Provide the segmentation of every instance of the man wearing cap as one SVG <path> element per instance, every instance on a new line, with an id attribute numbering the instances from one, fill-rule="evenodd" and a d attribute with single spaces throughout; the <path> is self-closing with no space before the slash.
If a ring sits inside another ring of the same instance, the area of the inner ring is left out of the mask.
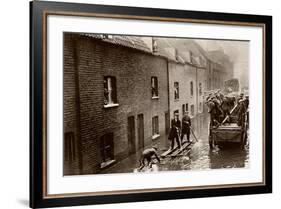
<path id="1" fill-rule="evenodd" d="M 230 108 L 230 100 L 228 96 L 225 96 L 222 101 L 221 106 L 221 108 L 223 112 L 223 116 L 222 121 L 228 116 L 228 123 L 230 123 L 230 117 L 229 119 L 231 109 Z"/>
<path id="2" fill-rule="evenodd" d="M 190 132 L 191 120 L 188 114 L 188 112 L 187 110 L 184 114 L 183 118 L 182 119 L 182 126 L 181 141 L 182 144 L 183 140 L 185 134 L 187 137 L 187 142 L 190 142 Z"/>
<path id="3" fill-rule="evenodd" d="M 245 94 L 241 93 L 238 98 L 237 101 L 237 105 L 239 102 L 239 101 L 244 99 L 244 95 Z"/>
<path id="4" fill-rule="evenodd" d="M 238 101 L 238 107 L 237 105 L 238 113 L 238 118 L 237 125 L 240 126 L 244 126 L 245 118 L 246 111 L 245 100 L 244 100 L 242 95 L 242 98 L 240 94 L 240 97 Z"/>
<path id="5" fill-rule="evenodd" d="M 150 169 L 152 166 L 152 158 L 154 155 L 160 164 L 160 159 L 157 154 L 157 147 L 155 146 L 151 147 L 153 148 L 148 148 L 144 150 L 141 156 L 140 161 L 140 168 L 139 166 L 138 170 L 141 171 L 145 165 L 145 159 L 147 162 L 147 164 Z"/>
<path id="6" fill-rule="evenodd" d="M 168 139 L 171 140 L 171 149 L 175 148 L 174 147 L 174 144 L 175 138 L 178 146 L 178 148 L 182 148 L 181 147 L 180 139 L 179 139 L 181 127 L 181 121 L 179 119 L 179 114 L 177 113 L 174 114 L 174 119 L 172 119 L 171 124 L 171 128 Z"/>

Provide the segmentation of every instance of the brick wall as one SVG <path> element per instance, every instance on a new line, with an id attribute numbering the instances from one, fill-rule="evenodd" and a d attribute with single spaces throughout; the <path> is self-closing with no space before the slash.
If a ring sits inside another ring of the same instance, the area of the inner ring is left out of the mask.
<path id="1" fill-rule="evenodd" d="M 152 117 L 157 115 L 159 118 L 159 127 L 160 135 L 165 134 L 165 117 L 164 113 L 168 110 L 168 93 L 167 70 L 167 63 L 166 59 L 159 57 L 133 49 L 104 42 L 100 40 L 80 36 L 67 34 L 65 40 L 72 39 L 76 36 L 77 40 L 77 46 L 76 51 L 78 58 L 76 62 L 79 74 L 80 120 L 81 131 L 80 129 L 82 146 L 81 148 L 83 159 L 83 174 L 99 172 L 101 160 L 100 155 L 100 138 L 105 133 L 114 133 L 114 153 L 116 160 L 120 160 L 128 156 L 127 118 L 130 116 L 135 116 L 135 125 L 137 126 L 137 114 L 144 114 L 144 139 L 145 145 L 152 144 Z M 117 93 L 118 107 L 104 108 L 104 89 L 103 82 L 104 76 L 115 76 L 117 84 Z M 75 67 L 71 57 L 66 54 L 64 57 L 69 66 L 64 69 L 71 73 L 65 74 L 64 91 L 66 101 L 64 106 L 74 106 L 73 93 L 73 78 Z M 75 122 L 75 112 L 72 110 L 65 109 L 64 118 L 67 127 L 74 130 L 78 128 Z M 159 89 L 159 99 L 151 99 L 151 76 L 157 76 Z M 138 144 L 138 132 L 135 126 L 136 140 L 136 147 Z M 69 48 L 73 43 L 65 41 Z M 72 123 L 66 121 L 73 121 Z"/>
<path id="2" fill-rule="evenodd" d="M 64 117 L 63 115 L 64 123 L 64 133 L 74 132 L 75 159 L 71 161 L 64 159 L 64 175 L 71 174 L 79 174 L 79 153 L 78 144 L 79 134 L 77 122 L 77 115 L 78 107 L 76 106 L 77 102 L 76 94 L 75 77 L 75 59 L 74 57 L 75 43 L 73 40 L 73 36 L 69 35 L 64 37 L 64 76 L 63 82 L 64 88 L 63 99 Z M 64 148 L 64 156 L 70 151 Z"/>

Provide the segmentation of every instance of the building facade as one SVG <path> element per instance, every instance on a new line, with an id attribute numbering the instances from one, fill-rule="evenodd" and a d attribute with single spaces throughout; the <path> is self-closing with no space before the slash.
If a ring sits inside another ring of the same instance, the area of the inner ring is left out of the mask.
<path id="1" fill-rule="evenodd" d="M 64 90 L 64 141 L 65 147 L 64 174 L 85 174 L 96 173 L 113 163 L 127 157 L 147 145 L 155 142 L 162 135 L 166 135 L 169 128 L 167 59 L 153 55 L 139 39 L 133 39 L 126 37 L 108 38 L 66 33 L 64 37 Z"/>

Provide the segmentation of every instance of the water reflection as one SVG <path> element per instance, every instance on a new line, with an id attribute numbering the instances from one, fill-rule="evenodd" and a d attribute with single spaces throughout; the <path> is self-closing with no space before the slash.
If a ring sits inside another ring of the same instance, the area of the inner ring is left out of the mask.
<path id="1" fill-rule="evenodd" d="M 231 146 L 221 148 L 215 147 L 213 150 L 209 149 L 208 136 L 208 122 L 209 120 L 208 115 L 202 115 L 192 122 L 196 128 L 195 133 L 199 140 L 192 148 L 189 152 L 183 153 L 183 156 L 172 158 L 168 158 L 164 159 L 162 163 L 158 166 L 158 170 L 166 171 L 167 170 L 198 170 L 207 169 L 230 168 L 239 168 L 248 167 L 249 163 L 249 149 L 240 149 L 239 147 Z"/>

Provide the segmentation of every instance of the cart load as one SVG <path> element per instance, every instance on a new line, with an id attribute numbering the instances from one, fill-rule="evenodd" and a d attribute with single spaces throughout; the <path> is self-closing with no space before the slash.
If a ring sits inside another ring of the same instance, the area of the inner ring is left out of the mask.
<path id="1" fill-rule="evenodd" d="M 216 145 L 221 147 L 224 145 L 230 144 L 235 145 L 239 145 L 242 149 L 247 142 L 248 120 L 248 100 L 244 99 L 244 95 L 241 93 L 239 98 L 235 98 L 235 102 L 233 99 L 231 104 L 226 102 L 229 100 L 230 101 L 228 96 L 220 96 L 223 98 L 219 101 L 220 97 L 216 96 L 210 99 L 207 104 L 209 108 L 210 117 L 209 134 L 209 144 L 211 149 Z"/>

